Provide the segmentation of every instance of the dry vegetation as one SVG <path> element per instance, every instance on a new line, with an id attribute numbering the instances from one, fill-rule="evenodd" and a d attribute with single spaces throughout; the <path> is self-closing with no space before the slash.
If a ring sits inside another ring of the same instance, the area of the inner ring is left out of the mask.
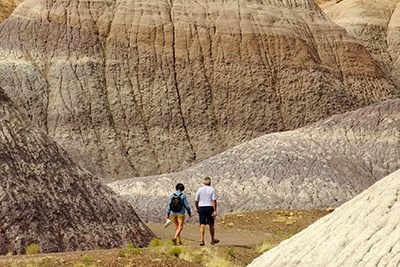
<path id="1" fill-rule="evenodd" d="M 6 256 L 0 257 L 0 266 L 7 266 L 57 267 L 61 266 L 82 267 L 115 266 L 179 266 L 184 267 L 195 266 L 212 266 L 225 267 L 245 266 L 262 253 L 305 228 L 316 220 L 328 213 L 327 211 L 309 210 L 267 210 L 251 212 L 227 214 L 219 220 L 216 226 L 219 232 L 246 234 L 262 234 L 265 238 L 264 243 L 252 246 L 222 245 L 201 247 L 192 241 L 186 241 L 184 245 L 179 247 L 173 246 L 171 242 L 166 240 L 153 240 L 147 248 L 135 248 L 131 246 L 123 249 L 85 251 L 65 253 L 43 254 L 20 256 Z"/>

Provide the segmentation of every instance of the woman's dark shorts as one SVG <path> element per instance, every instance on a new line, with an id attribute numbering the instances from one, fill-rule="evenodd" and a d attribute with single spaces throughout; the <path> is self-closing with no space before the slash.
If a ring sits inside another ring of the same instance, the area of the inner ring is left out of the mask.
<path id="1" fill-rule="evenodd" d="M 199 207 L 199 218 L 200 224 L 204 224 L 213 225 L 214 223 L 214 218 L 212 215 L 214 211 L 214 208 L 211 206 L 207 206 L 203 207 Z"/>

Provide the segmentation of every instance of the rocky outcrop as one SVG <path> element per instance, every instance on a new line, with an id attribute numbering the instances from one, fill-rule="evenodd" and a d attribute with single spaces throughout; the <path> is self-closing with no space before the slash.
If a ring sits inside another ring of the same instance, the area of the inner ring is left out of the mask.
<path id="1" fill-rule="evenodd" d="M 399 92 L 387 80 L 386 76 L 364 47 L 326 17 L 313 0 L 213 1 L 110 0 L 82 1 L 29 0 L 20 4 L 11 17 L 0 25 L 0 85 L 29 117 L 64 147 L 77 160 L 104 180 L 154 174 L 180 170 L 245 141 L 270 132 L 294 129 L 327 117 L 379 101 L 399 97 Z"/>
<path id="2" fill-rule="evenodd" d="M 399 245 L 400 239 L 398 223 L 398 215 L 400 211 L 400 170 L 386 177 L 361 194 L 339 208 L 329 215 L 321 219 L 298 234 L 283 242 L 277 247 L 265 253 L 250 264 L 251 267 L 271 266 L 399 266 L 400 262 L 399 255 Z"/>
<path id="3" fill-rule="evenodd" d="M 23 1 L 24 0 L 2 0 L 0 3 L 0 22 L 1 22 L 8 18 L 12 12 L 13 12 L 17 5 Z"/>
<path id="4" fill-rule="evenodd" d="M 17 254 L 25 253 L 25 248 L 31 244 L 39 244 L 42 252 L 55 252 L 120 247 L 130 243 L 136 246 L 146 246 L 153 237 L 152 233 L 139 218 L 131 206 L 122 200 L 90 174 L 78 167 L 58 145 L 25 117 L 16 110 L 4 93 L 0 91 L 0 201 L 1 205 L 0 214 L 0 254 L 6 254 L 10 252 Z"/>
<path id="5" fill-rule="evenodd" d="M 387 75 L 391 76 L 397 87 L 400 88 L 400 40 L 399 36 L 400 30 L 400 1 L 396 0 L 378 0 L 360 1 L 345 0 L 341 1 L 330 1 L 321 5 L 323 9 L 331 19 L 344 28 L 353 36 L 362 42 L 362 43 L 370 52 L 373 57 L 379 64 L 381 68 Z"/>
<path id="6" fill-rule="evenodd" d="M 203 176 L 212 177 L 219 196 L 219 208 L 220 214 L 231 211 L 242 210 L 252 210 L 270 208 L 318 208 L 337 207 L 369 187 L 378 180 L 400 168 L 399 142 L 400 138 L 400 100 L 391 100 L 341 115 L 337 115 L 325 120 L 297 130 L 266 135 L 242 144 L 202 162 L 182 172 L 152 177 L 137 178 L 111 183 L 110 186 L 118 193 L 125 196 L 133 205 L 143 219 L 157 221 L 162 218 L 167 201 L 177 182 L 184 182 L 190 200 L 194 200 L 194 193 L 201 185 Z"/>

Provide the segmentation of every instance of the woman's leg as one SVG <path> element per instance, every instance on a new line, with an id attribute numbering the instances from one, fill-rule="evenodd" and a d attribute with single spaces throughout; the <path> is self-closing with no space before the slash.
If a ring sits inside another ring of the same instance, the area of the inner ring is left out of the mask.
<path id="1" fill-rule="evenodd" d="M 180 214 L 177 217 L 177 221 L 175 235 L 175 239 L 176 239 L 178 244 L 182 243 L 181 242 L 181 238 L 180 235 L 183 229 L 184 221 L 185 216 Z"/>

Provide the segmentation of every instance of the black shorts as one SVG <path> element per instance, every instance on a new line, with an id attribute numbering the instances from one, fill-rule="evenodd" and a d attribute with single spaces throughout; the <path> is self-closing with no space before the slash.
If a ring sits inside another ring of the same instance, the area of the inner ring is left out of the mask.
<path id="1" fill-rule="evenodd" d="M 214 211 L 214 208 L 211 206 L 207 206 L 203 207 L 199 207 L 199 218 L 200 224 L 204 224 L 213 225 L 214 223 L 214 218 L 212 215 Z"/>

